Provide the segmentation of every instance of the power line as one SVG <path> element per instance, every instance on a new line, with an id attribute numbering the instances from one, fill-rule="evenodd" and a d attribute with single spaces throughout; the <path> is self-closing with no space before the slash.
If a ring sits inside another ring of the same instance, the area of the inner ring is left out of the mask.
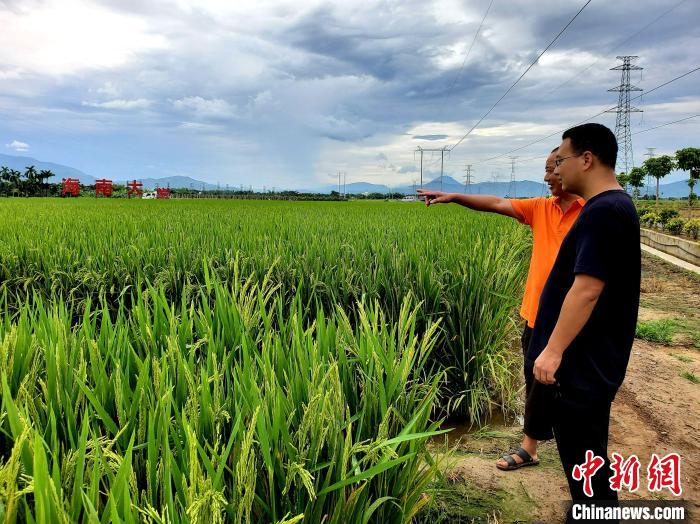
<path id="1" fill-rule="evenodd" d="M 662 124 L 649 128 L 634 132 L 632 135 L 643 133 L 661 128 L 682 122 L 700 117 L 700 114 L 696 114 L 684 118 Z M 487 164 L 486 160 L 482 162 L 478 162 L 478 165 L 495 167 L 511 165 L 512 161 L 507 164 Z M 530 157 L 517 159 L 522 163 L 527 161 L 541 159 L 543 155 L 538 155 Z M 657 148 L 647 148 L 648 152 L 643 156 L 654 156 L 653 151 Z M 547 138 L 555 135 L 549 135 Z M 476 164 L 470 164 L 472 167 Z M 506 155 L 501 155 L 498 157 L 505 156 Z M 560 132 L 554 133 L 559 134 Z"/>
<path id="2" fill-rule="evenodd" d="M 497 159 L 505 157 L 515 152 L 520 151 L 545 140 L 561 134 L 565 129 L 564 129 L 540 138 L 522 146 L 520 146 L 504 153 L 486 159 L 476 164 L 482 164 Z M 646 96 L 655 91 L 700 70 L 700 66 L 691 70 L 647 91 L 643 94 Z M 616 105 L 602 111 L 576 124 L 567 127 L 567 129 L 587 122 L 605 113 L 611 109 L 615 109 Z M 641 97 L 641 94 L 630 99 L 631 102 Z"/>
<path id="3" fill-rule="evenodd" d="M 653 127 L 638 131 L 634 133 L 631 133 L 634 135 L 650 131 L 664 127 L 681 122 L 695 118 L 700 117 L 700 114 L 696 114 L 685 118 L 670 122 Z"/>
<path id="4" fill-rule="evenodd" d="M 450 148 L 450 151 L 456 148 L 462 141 L 468 137 L 471 133 L 492 111 L 508 94 L 520 81 L 539 60 L 554 44 L 564 32 L 569 27 L 585 8 L 589 5 L 592 0 L 588 0 L 562 29 L 540 54 L 535 59 L 518 78 L 478 121 L 457 143 Z"/>
<path id="5" fill-rule="evenodd" d="M 681 1 L 658 16 L 653 20 L 631 35 L 611 49 L 606 52 L 608 53 L 612 53 L 630 41 L 665 16 L 673 11 L 687 1 L 685 0 L 681 0 Z M 547 95 L 550 95 L 576 78 L 580 76 L 591 68 L 601 60 L 603 56 L 601 56 L 585 68 L 576 73 L 547 93 Z"/>
<path id="6" fill-rule="evenodd" d="M 448 101 L 457 82 L 461 75 L 472 50 L 472 49 L 481 30 L 485 20 L 493 4 L 493 0 L 491 1 L 484 15 L 483 16 L 470 45 L 460 68 L 452 83 L 444 100 L 440 113 L 444 112 L 444 108 Z"/>
<path id="7" fill-rule="evenodd" d="M 697 71 L 700 70 L 700 66 L 695 68 L 664 83 L 649 90 L 644 93 L 631 98 L 631 101 L 638 99 L 651 93 L 671 83 L 676 81 Z M 603 113 L 599 113 L 599 114 L 594 116 L 598 116 Z"/>

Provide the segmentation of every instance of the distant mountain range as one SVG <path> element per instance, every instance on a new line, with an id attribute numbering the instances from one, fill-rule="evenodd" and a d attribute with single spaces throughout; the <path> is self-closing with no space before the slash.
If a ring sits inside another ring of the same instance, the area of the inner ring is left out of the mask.
<path id="1" fill-rule="evenodd" d="M 467 191 L 471 194 L 486 194 L 504 197 L 528 197 L 543 196 L 548 193 L 548 189 L 544 183 L 522 180 L 514 183 L 506 182 L 484 182 L 471 184 Z M 414 185 L 406 186 L 390 186 L 361 182 L 346 184 L 345 191 L 348 194 L 379 193 L 392 193 L 415 194 Z M 464 193 L 466 188 L 464 184 L 449 176 L 444 176 L 441 184 L 440 177 L 423 184 L 425 189 Z M 328 193 L 332 191 L 338 191 L 338 186 L 328 186 L 315 190 L 321 192 Z"/>
<path id="2" fill-rule="evenodd" d="M 138 178 L 137 180 L 141 181 L 145 189 L 153 189 L 158 187 L 183 188 L 197 190 L 211 190 L 218 189 L 217 185 L 204 182 L 185 176 L 170 176 L 172 177 L 152 178 Z M 125 184 L 127 181 L 115 181 L 116 183 Z"/>
<path id="3" fill-rule="evenodd" d="M 527 180 L 521 180 L 514 183 L 506 182 L 483 182 L 471 184 L 468 193 L 473 194 L 487 194 L 496 196 L 522 198 L 548 195 L 548 188 L 544 183 Z M 96 178 L 72 167 L 54 163 L 40 161 L 31 157 L 0 154 L 0 165 L 24 172 L 27 166 L 34 165 L 37 170 L 49 169 L 57 176 L 49 182 L 60 182 L 61 178 L 78 178 L 83 185 L 94 185 Z M 172 176 L 159 178 L 137 178 L 142 182 L 145 189 L 153 189 L 157 187 L 184 188 L 212 190 L 219 188 L 219 186 L 184 176 Z M 390 186 L 365 182 L 353 182 L 345 186 L 345 193 L 350 194 L 380 193 L 385 194 L 392 193 L 414 194 L 414 186 Z M 444 176 L 442 182 L 437 178 L 424 184 L 424 188 L 449 192 L 465 193 L 465 186 L 450 176 Z M 688 196 L 689 189 L 686 180 L 660 185 L 661 196 L 668 198 L 683 198 Z M 299 190 L 299 192 L 326 193 L 339 190 L 337 185 L 328 185 L 319 187 Z M 119 184 L 125 184 L 127 180 L 114 180 Z M 649 188 L 649 193 L 654 194 L 655 186 Z M 646 194 L 646 188 L 642 188 L 642 194 Z"/>

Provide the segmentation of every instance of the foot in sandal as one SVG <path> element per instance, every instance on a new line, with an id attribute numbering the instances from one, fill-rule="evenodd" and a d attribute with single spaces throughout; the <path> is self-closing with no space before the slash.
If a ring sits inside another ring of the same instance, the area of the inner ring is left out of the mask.
<path id="1" fill-rule="evenodd" d="M 539 460 L 537 454 L 537 441 L 526 436 L 520 448 L 508 454 L 504 454 L 496 463 L 498 469 L 506 471 L 518 469 L 522 467 L 531 466 L 539 464 Z"/>

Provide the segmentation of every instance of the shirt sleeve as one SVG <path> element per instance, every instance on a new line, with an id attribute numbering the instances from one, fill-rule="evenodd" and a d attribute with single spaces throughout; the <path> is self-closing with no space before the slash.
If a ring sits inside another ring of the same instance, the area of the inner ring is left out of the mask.
<path id="1" fill-rule="evenodd" d="M 529 199 L 511 199 L 510 202 L 516 214 L 518 221 L 527 225 L 532 225 L 533 219 L 535 212 L 535 208 L 538 203 L 539 199 L 535 198 Z"/>
<path id="2" fill-rule="evenodd" d="M 588 212 L 577 229 L 576 256 L 574 270 L 574 274 L 586 274 L 607 282 L 612 277 L 617 263 L 616 248 L 620 241 L 623 230 L 619 217 L 612 208 L 595 208 Z"/>

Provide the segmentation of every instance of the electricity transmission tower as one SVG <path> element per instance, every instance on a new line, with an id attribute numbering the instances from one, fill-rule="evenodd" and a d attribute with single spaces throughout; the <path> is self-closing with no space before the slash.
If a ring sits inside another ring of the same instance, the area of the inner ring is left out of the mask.
<path id="1" fill-rule="evenodd" d="M 449 153 L 449 147 L 445 146 L 441 148 L 423 148 L 418 146 L 416 150 L 420 152 L 420 187 L 423 188 L 423 152 L 441 152 L 441 165 L 440 186 L 440 190 L 443 191 L 443 184 L 444 162 L 444 154 L 447 150 Z"/>
<path id="2" fill-rule="evenodd" d="M 338 171 L 338 192 L 340 197 L 345 198 L 346 198 L 346 172 L 342 171 Z M 341 180 L 341 175 L 342 177 L 342 183 Z"/>
<path id="3" fill-rule="evenodd" d="M 652 147 L 647 147 L 647 152 L 644 156 L 648 157 L 649 158 L 653 158 L 654 156 L 654 152 L 656 148 Z M 647 177 L 646 191 L 647 199 L 649 196 L 649 189 L 651 185 L 651 175 L 648 174 Z"/>
<path id="4" fill-rule="evenodd" d="M 639 56 L 627 55 L 615 57 L 623 63 L 610 69 L 615 70 L 622 71 L 620 84 L 617 86 L 608 90 L 612 92 L 619 92 L 618 103 L 617 108 L 606 111 L 617 113 L 615 132 L 618 143 L 618 158 L 617 165 L 622 167 L 627 175 L 634 165 L 630 127 L 630 112 L 641 112 L 642 110 L 630 105 L 630 93 L 633 91 L 642 91 L 642 89 L 630 83 L 630 71 L 644 69 L 631 62 L 635 61 Z"/>
<path id="5" fill-rule="evenodd" d="M 423 152 L 424 150 L 419 146 L 418 146 L 416 151 L 420 151 L 420 187 L 422 190 L 423 186 Z M 414 161 L 415 159 L 415 153 L 414 155 Z"/>
<path id="6" fill-rule="evenodd" d="M 516 194 L 515 169 L 515 162 L 518 157 L 510 157 L 511 161 L 511 168 L 510 181 L 508 189 L 508 193 L 507 197 L 512 198 L 516 198 Z"/>
<path id="7" fill-rule="evenodd" d="M 469 194 L 470 193 L 469 188 L 472 182 L 473 178 L 472 169 L 472 165 L 468 164 L 465 169 L 466 173 L 465 178 L 465 194 Z"/>

